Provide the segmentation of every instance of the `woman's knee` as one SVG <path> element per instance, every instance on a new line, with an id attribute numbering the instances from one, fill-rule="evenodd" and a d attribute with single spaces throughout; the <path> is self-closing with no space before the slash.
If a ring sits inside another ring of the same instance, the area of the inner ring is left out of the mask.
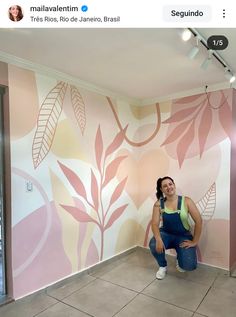
<path id="1" fill-rule="evenodd" d="M 196 269 L 197 267 L 197 261 L 193 260 L 195 261 L 192 260 L 190 261 L 183 261 L 182 268 L 183 269 L 186 271 L 192 271 Z"/>
<path id="2" fill-rule="evenodd" d="M 187 271 L 192 271 L 196 269 L 197 267 L 197 260 L 196 249 L 194 248 L 185 249 L 182 253 L 181 251 L 178 257 L 179 266 L 183 269 Z"/>

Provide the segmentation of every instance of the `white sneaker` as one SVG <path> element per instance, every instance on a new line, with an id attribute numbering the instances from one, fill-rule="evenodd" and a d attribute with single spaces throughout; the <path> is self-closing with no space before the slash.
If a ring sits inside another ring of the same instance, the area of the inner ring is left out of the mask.
<path id="1" fill-rule="evenodd" d="M 165 276 L 167 271 L 167 267 L 159 267 L 159 269 L 156 274 L 156 278 L 160 280 L 164 279 Z"/>
<path id="2" fill-rule="evenodd" d="M 176 267 L 177 271 L 181 272 L 182 273 L 187 272 L 179 266 L 178 260 L 176 260 Z"/>

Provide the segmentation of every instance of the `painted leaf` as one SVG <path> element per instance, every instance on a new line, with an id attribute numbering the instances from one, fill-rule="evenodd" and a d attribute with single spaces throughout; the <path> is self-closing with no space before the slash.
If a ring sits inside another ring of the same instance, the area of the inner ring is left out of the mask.
<path id="1" fill-rule="evenodd" d="M 200 212 L 203 219 L 206 220 L 210 220 L 213 216 L 215 211 L 216 205 L 216 185 L 214 182 L 209 189 L 205 194 L 196 204 Z"/>
<path id="2" fill-rule="evenodd" d="M 101 170 L 101 162 L 103 151 L 103 141 L 100 128 L 100 124 L 99 126 L 96 134 L 95 145 L 95 150 L 97 166 L 99 170 L 100 172 Z"/>
<path id="3" fill-rule="evenodd" d="M 223 93 L 222 94 L 221 103 L 223 103 L 223 105 L 219 107 L 219 120 L 224 130 L 229 138 L 233 137 L 232 136 L 232 112 L 228 102 L 225 97 Z"/>
<path id="4" fill-rule="evenodd" d="M 162 146 L 173 142 L 179 138 L 187 128 L 190 122 L 190 120 L 186 121 L 185 121 L 181 123 L 173 129 L 169 136 L 166 139 L 161 145 Z"/>
<path id="5" fill-rule="evenodd" d="M 125 209 L 128 205 L 129 204 L 124 204 L 126 205 L 123 205 L 115 210 L 112 214 L 105 227 L 104 230 L 106 230 L 110 227 L 111 227 L 114 222 L 121 216 Z"/>
<path id="6" fill-rule="evenodd" d="M 72 186 L 76 192 L 86 200 L 87 200 L 87 196 L 86 193 L 85 188 L 82 182 L 75 172 L 74 172 L 69 168 L 65 166 L 65 165 L 58 161 L 58 163 L 62 170 L 65 175 Z"/>
<path id="7" fill-rule="evenodd" d="M 189 108 L 184 109 L 179 111 L 175 113 L 169 118 L 166 120 L 162 122 L 164 123 L 170 123 L 182 121 L 194 113 L 199 107 L 199 105 Z"/>
<path id="8" fill-rule="evenodd" d="M 85 268 L 90 267 L 98 263 L 100 261 L 98 260 L 103 260 L 101 259 L 99 259 L 99 253 L 97 247 L 97 246 L 92 238 L 88 241 L 88 245 L 86 257 L 87 258 L 83 257 L 84 260 L 85 258 L 85 262 L 82 268 Z"/>
<path id="9" fill-rule="evenodd" d="M 120 164 L 127 156 L 119 156 L 110 162 L 106 169 L 105 173 L 105 177 L 104 181 L 102 185 L 102 187 L 105 187 L 115 176 L 117 172 L 118 168 Z"/>
<path id="10" fill-rule="evenodd" d="M 116 136 L 112 142 L 108 147 L 105 153 L 105 157 L 106 157 L 112 153 L 117 149 L 119 148 L 122 143 L 124 139 L 125 134 L 128 126 L 127 126 L 123 129 L 125 130 L 120 131 Z"/>
<path id="11" fill-rule="evenodd" d="M 76 207 L 72 206 L 64 205 L 61 204 L 61 208 L 62 207 L 68 212 L 79 222 L 92 222 L 96 223 L 99 227 L 99 223 L 89 215 L 86 213 L 82 211 Z"/>
<path id="12" fill-rule="evenodd" d="M 37 122 L 37 126 L 33 141 L 32 150 L 32 155 L 34 167 L 36 169 L 46 156 L 50 150 L 54 137 L 59 118 L 62 111 L 62 108 L 65 95 L 66 94 L 67 84 L 63 82 L 59 82 L 48 94 L 45 99 L 40 109 Z"/>
<path id="13" fill-rule="evenodd" d="M 91 170 L 91 193 L 94 206 L 95 209 L 98 213 L 98 203 L 99 205 L 98 198 L 98 185 L 97 180 L 92 169 Z"/>
<path id="14" fill-rule="evenodd" d="M 200 156 L 201 157 L 204 150 L 207 139 L 208 136 L 212 125 L 212 110 L 208 103 L 207 104 L 202 114 L 202 115 L 199 126 L 198 131 L 199 144 Z"/>
<path id="15" fill-rule="evenodd" d="M 78 89 L 74 86 L 70 86 L 71 90 L 71 98 L 72 106 L 74 111 L 75 117 L 78 123 L 82 133 L 83 135 L 85 128 L 86 124 L 86 120 L 85 105 L 82 97 Z"/>
<path id="16" fill-rule="evenodd" d="M 127 180 L 128 176 L 126 177 L 118 184 L 111 197 L 108 209 L 109 209 L 112 204 L 119 198 L 123 191 Z"/>
<path id="17" fill-rule="evenodd" d="M 194 137 L 194 122 L 193 120 L 188 130 L 187 131 L 180 140 L 177 146 L 177 155 L 179 163 L 180 168 L 181 167 L 185 157 L 188 149 L 193 141 Z"/>
<path id="18" fill-rule="evenodd" d="M 176 104 L 190 104 L 198 99 L 202 98 L 203 96 L 204 98 L 204 94 L 199 94 L 201 95 L 196 95 L 184 97 L 179 99 L 177 99 L 173 102 Z"/>

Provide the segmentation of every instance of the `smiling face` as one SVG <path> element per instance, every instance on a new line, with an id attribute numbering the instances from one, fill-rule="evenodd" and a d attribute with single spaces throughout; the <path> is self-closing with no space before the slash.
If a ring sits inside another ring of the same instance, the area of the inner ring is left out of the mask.
<path id="1" fill-rule="evenodd" d="M 14 5 L 15 6 L 11 6 L 9 10 L 9 11 L 12 15 L 14 19 L 16 19 L 19 13 L 19 11 L 18 6 Z"/>
<path id="2" fill-rule="evenodd" d="M 174 183 L 171 179 L 167 178 L 163 180 L 161 184 L 161 189 L 164 195 L 167 196 L 172 196 L 176 194 L 176 188 Z"/>

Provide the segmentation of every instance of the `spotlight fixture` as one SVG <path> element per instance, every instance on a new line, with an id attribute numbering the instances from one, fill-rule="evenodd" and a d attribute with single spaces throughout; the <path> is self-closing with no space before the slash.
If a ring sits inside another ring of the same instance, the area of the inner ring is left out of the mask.
<path id="1" fill-rule="evenodd" d="M 200 40 L 199 36 L 196 36 L 196 45 L 189 51 L 188 56 L 190 59 L 194 59 L 198 53 L 199 51 L 199 40 Z"/>
<path id="2" fill-rule="evenodd" d="M 231 84 L 236 81 L 236 75 L 234 71 L 222 57 L 219 53 L 218 51 L 213 50 L 208 46 L 208 42 L 196 29 L 192 28 L 184 29 L 182 33 L 182 39 L 186 41 L 190 39 L 191 35 L 190 37 L 188 30 L 189 30 L 196 39 L 196 45 L 192 48 L 188 54 L 189 59 L 194 59 L 197 54 L 198 54 L 200 46 L 201 45 L 207 50 L 208 54 L 207 58 L 205 59 L 201 65 L 201 68 L 205 70 L 208 68 L 214 58 L 216 62 L 217 62 L 222 66 L 224 70 L 225 76 Z"/>
<path id="3" fill-rule="evenodd" d="M 226 66 L 225 73 L 226 80 L 227 78 L 231 84 L 232 83 L 234 82 L 236 78 Z"/>
<path id="4" fill-rule="evenodd" d="M 232 75 L 230 81 L 230 83 L 233 83 L 236 79 L 235 75 Z"/>
<path id="5" fill-rule="evenodd" d="M 188 29 L 184 29 L 181 36 L 182 36 L 182 40 L 186 42 L 187 41 L 191 38 L 192 34 L 192 32 Z"/>
<path id="6" fill-rule="evenodd" d="M 201 67 L 204 71 L 205 70 L 208 68 L 212 61 L 212 57 L 213 51 L 209 49 L 208 52 L 208 56 L 201 65 Z"/>

